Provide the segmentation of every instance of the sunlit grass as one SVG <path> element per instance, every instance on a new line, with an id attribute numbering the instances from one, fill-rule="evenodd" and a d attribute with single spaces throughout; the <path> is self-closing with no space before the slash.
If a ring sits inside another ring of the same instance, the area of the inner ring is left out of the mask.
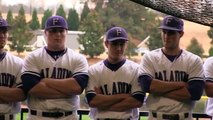
<path id="1" fill-rule="evenodd" d="M 82 120 L 91 120 L 88 115 L 83 115 L 82 118 Z M 21 120 L 21 118 L 20 113 L 16 115 L 16 120 Z M 27 117 L 27 113 L 24 113 L 23 116 L 23 120 L 26 120 Z M 141 117 L 140 120 L 147 120 L 147 117 Z"/>

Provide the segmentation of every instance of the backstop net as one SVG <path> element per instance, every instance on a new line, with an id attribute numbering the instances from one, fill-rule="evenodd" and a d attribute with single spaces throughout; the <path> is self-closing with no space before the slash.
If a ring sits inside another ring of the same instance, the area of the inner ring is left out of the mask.
<path id="1" fill-rule="evenodd" d="M 171 15 L 187 20 L 198 23 L 204 25 L 213 27 L 213 0 L 130 0 L 132 1 L 155 10 Z"/>

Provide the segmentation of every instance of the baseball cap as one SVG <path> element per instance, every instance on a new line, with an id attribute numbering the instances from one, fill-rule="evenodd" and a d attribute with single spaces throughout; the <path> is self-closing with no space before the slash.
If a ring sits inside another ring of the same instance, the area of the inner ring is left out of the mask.
<path id="1" fill-rule="evenodd" d="M 112 42 L 110 41 L 121 40 L 128 41 L 128 38 L 127 33 L 125 29 L 121 27 L 113 27 L 109 29 L 106 33 L 106 40 Z"/>
<path id="2" fill-rule="evenodd" d="M 0 28 L 5 28 L 10 29 L 11 27 L 12 26 L 8 25 L 7 21 L 5 19 L 1 18 L 0 19 Z"/>
<path id="3" fill-rule="evenodd" d="M 68 29 L 67 22 L 62 16 L 59 16 L 55 15 L 57 16 L 52 16 L 48 18 L 45 24 L 45 30 L 52 28 L 61 28 Z"/>
<path id="4" fill-rule="evenodd" d="M 179 31 L 183 31 L 183 28 L 184 22 L 180 19 L 179 18 L 168 15 L 167 16 L 166 15 L 161 23 L 160 27 L 158 28 L 163 29 L 170 30 Z"/>

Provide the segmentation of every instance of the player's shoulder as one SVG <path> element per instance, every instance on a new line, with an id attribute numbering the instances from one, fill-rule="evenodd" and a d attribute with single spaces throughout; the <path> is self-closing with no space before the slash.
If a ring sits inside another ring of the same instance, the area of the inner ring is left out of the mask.
<path id="1" fill-rule="evenodd" d="M 45 48 L 43 47 L 36 49 L 30 52 L 29 52 L 27 56 L 34 56 L 41 55 L 42 52 L 45 51 Z"/>
<path id="2" fill-rule="evenodd" d="M 162 52 L 161 48 L 157 48 L 159 49 L 155 49 L 145 53 L 144 55 L 151 56 L 155 56 Z"/>
<path id="3" fill-rule="evenodd" d="M 183 50 L 182 53 L 181 57 L 182 57 L 184 61 L 193 66 L 194 65 L 203 65 L 203 60 L 201 59 L 202 58 L 197 55 L 190 52 L 186 50 Z"/>
<path id="4" fill-rule="evenodd" d="M 208 57 L 208 58 L 204 60 L 204 62 L 203 66 L 204 70 L 212 69 L 213 65 L 213 57 Z"/>
<path id="5" fill-rule="evenodd" d="M 43 51 L 45 51 L 45 47 L 41 47 L 41 48 L 36 49 L 29 53 L 31 54 L 35 54 L 39 53 Z"/>
<path id="6" fill-rule="evenodd" d="M 6 56 L 9 61 L 16 65 L 22 65 L 23 63 L 23 59 L 19 57 L 8 52 L 7 52 Z"/>
<path id="7" fill-rule="evenodd" d="M 99 68 L 104 65 L 104 60 L 102 60 L 98 62 L 89 66 L 89 69 L 92 69 Z"/>
<path id="8" fill-rule="evenodd" d="M 137 63 L 131 60 L 127 59 L 126 59 L 125 63 L 122 68 L 127 69 L 130 71 L 134 72 L 139 70 L 140 69 L 140 65 Z"/>
<path id="9" fill-rule="evenodd" d="M 125 64 L 126 65 L 134 67 L 139 67 L 140 65 L 132 60 L 126 59 Z"/>
<path id="10" fill-rule="evenodd" d="M 213 63 L 213 56 L 209 57 L 203 61 L 206 63 Z"/>
<path id="11" fill-rule="evenodd" d="M 23 59 L 19 57 L 8 52 L 7 51 L 7 55 L 6 55 L 8 58 L 18 62 L 22 62 L 23 60 Z"/>
<path id="12" fill-rule="evenodd" d="M 89 70 L 88 68 L 90 74 L 96 74 L 100 72 L 104 69 L 105 65 L 104 64 L 104 60 L 102 60 L 98 62 L 89 66 Z"/>
<path id="13" fill-rule="evenodd" d="M 186 58 L 190 60 L 201 60 L 201 58 L 197 55 L 186 50 L 182 50 L 182 54 L 184 58 Z"/>
<path id="14" fill-rule="evenodd" d="M 162 56 L 162 52 L 161 48 L 159 48 L 154 50 L 153 50 L 145 53 L 143 56 L 144 59 L 158 59 Z"/>
<path id="15" fill-rule="evenodd" d="M 69 48 L 67 48 L 67 51 L 68 55 L 73 56 L 73 58 L 85 58 L 85 56 L 84 55 L 73 50 Z"/>

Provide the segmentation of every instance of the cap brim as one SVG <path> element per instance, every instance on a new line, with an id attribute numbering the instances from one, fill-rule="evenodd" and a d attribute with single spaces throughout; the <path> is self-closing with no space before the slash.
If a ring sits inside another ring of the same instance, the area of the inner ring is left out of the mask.
<path id="1" fill-rule="evenodd" d="M 112 41 L 122 40 L 123 41 L 128 41 L 128 39 L 123 37 L 117 37 L 115 38 L 106 40 L 111 42 Z"/>
<path id="2" fill-rule="evenodd" d="M 0 28 L 6 28 L 7 30 L 11 30 L 12 27 L 10 26 L 0 26 Z"/>
<path id="3" fill-rule="evenodd" d="M 171 27 L 163 26 L 157 27 L 160 29 L 170 30 L 177 31 L 184 31 L 182 29 L 178 29 Z"/>
<path id="4" fill-rule="evenodd" d="M 53 26 L 51 27 L 45 28 L 45 30 L 47 30 L 53 28 L 60 28 L 67 29 L 67 28 L 60 26 Z"/>

